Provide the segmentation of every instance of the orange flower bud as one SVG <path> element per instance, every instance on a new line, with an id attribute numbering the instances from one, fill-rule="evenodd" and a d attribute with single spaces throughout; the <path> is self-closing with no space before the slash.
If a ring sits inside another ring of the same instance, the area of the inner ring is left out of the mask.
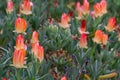
<path id="1" fill-rule="evenodd" d="M 103 15 L 102 10 L 101 4 L 100 3 L 96 3 L 94 6 L 95 17 L 101 17 Z"/>
<path id="2" fill-rule="evenodd" d="M 95 38 L 94 36 L 93 41 L 97 43 L 97 44 L 101 44 L 101 42 L 104 46 L 105 45 L 107 44 L 108 36 L 108 35 L 103 33 L 101 30 L 97 30 L 95 33 Z"/>
<path id="3" fill-rule="evenodd" d="M 21 12 L 26 15 L 32 14 L 32 11 L 31 11 L 33 4 L 32 2 L 28 0 L 24 0 L 22 6 L 22 11 Z"/>
<path id="4" fill-rule="evenodd" d="M 102 12 L 103 14 L 107 13 L 107 4 L 106 0 L 101 0 L 100 4 L 101 6 Z"/>
<path id="5" fill-rule="evenodd" d="M 31 42 L 34 43 L 39 42 L 38 36 L 39 36 L 38 32 L 36 31 L 35 30 L 32 34 L 32 38 Z"/>
<path id="6" fill-rule="evenodd" d="M 87 35 L 83 33 L 84 34 L 81 34 L 79 43 L 79 47 L 82 48 L 87 48 Z"/>
<path id="7" fill-rule="evenodd" d="M 38 54 L 37 57 L 41 63 L 44 59 L 44 49 L 41 45 L 38 50 Z"/>
<path id="8" fill-rule="evenodd" d="M 102 41 L 103 45 L 106 45 L 107 44 L 108 36 L 107 34 L 103 34 L 102 37 Z"/>
<path id="9" fill-rule="evenodd" d="M 26 29 L 27 25 L 27 23 L 25 19 L 21 18 L 17 18 L 15 21 L 15 32 L 20 33 L 24 33 Z"/>
<path id="10" fill-rule="evenodd" d="M 107 31 L 108 30 L 110 32 L 114 30 L 116 26 L 116 20 L 113 16 L 112 18 L 109 18 L 107 26 L 105 27 Z"/>
<path id="11" fill-rule="evenodd" d="M 39 42 L 35 42 L 37 43 L 32 43 L 32 53 L 33 53 L 35 57 L 37 57 L 38 51 L 39 45 L 40 47 Z"/>
<path id="12" fill-rule="evenodd" d="M 36 58 L 38 58 L 40 62 L 42 62 L 44 58 L 44 48 L 41 46 L 40 46 L 38 42 L 37 43 L 33 43 L 32 46 L 32 52 Z"/>
<path id="13" fill-rule="evenodd" d="M 83 0 L 83 5 L 81 6 L 82 10 L 81 8 L 83 14 L 85 15 L 90 13 L 89 12 L 90 6 L 88 1 L 87 0 Z"/>
<path id="14" fill-rule="evenodd" d="M 8 14 L 9 12 L 9 14 L 13 12 L 14 8 L 14 6 L 12 0 L 8 0 L 7 3 L 7 9 L 6 10 Z"/>
<path id="15" fill-rule="evenodd" d="M 24 43 L 24 37 L 20 34 L 19 34 L 16 39 L 16 44 L 15 48 L 18 50 L 19 49 L 25 49 L 26 51 L 26 45 Z"/>
<path id="16" fill-rule="evenodd" d="M 76 3 L 76 7 L 77 15 L 79 16 L 75 17 L 79 20 L 82 19 L 83 15 L 81 9 L 82 9 L 80 5 L 80 2 L 78 2 Z"/>
<path id="17" fill-rule="evenodd" d="M 67 80 L 66 76 L 64 76 L 60 79 L 63 80 Z"/>
<path id="18" fill-rule="evenodd" d="M 95 38 L 94 36 L 93 41 L 99 44 L 103 42 L 101 42 L 103 33 L 101 30 L 97 30 L 95 33 Z"/>
<path id="19" fill-rule="evenodd" d="M 77 2 L 75 6 L 77 7 L 75 7 L 77 11 L 81 10 L 81 7 L 80 2 Z"/>
<path id="20" fill-rule="evenodd" d="M 60 26 L 64 28 L 69 28 L 70 26 L 69 22 L 70 20 L 70 16 L 65 13 L 63 13 L 61 19 L 61 21 Z"/>
<path id="21" fill-rule="evenodd" d="M 96 3 L 94 6 L 95 17 L 100 17 L 104 14 L 107 13 L 107 4 L 106 0 L 101 0 L 101 2 L 100 3 Z"/>
<path id="22" fill-rule="evenodd" d="M 77 2 L 76 5 L 76 11 L 78 12 L 78 16 L 77 19 L 82 19 L 83 15 L 89 14 L 89 12 L 90 6 L 88 1 L 87 0 L 83 0 L 83 5 L 80 5 L 80 2 Z"/>
<path id="23" fill-rule="evenodd" d="M 21 50 L 15 50 L 13 56 L 13 66 L 17 68 L 24 68 L 25 67 L 24 64 L 26 53 L 27 52 L 23 49 L 19 49 Z"/>

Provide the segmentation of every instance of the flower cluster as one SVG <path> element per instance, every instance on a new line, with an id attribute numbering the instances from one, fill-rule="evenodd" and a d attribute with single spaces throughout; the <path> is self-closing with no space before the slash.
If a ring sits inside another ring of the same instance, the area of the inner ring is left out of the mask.
<path id="1" fill-rule="evenodd" d="M 38 32 L 34 31 L 32 35 L 32 41 L 31 39 L 32 45 L 32 52 L 36 58 L 38 58 L 40 62 L 42 62 L 44 58 L 44 49 L 39 43 L 38 36 Z"/>
<path id="2" fill-rule="evenodd" d="M 21 2 L 19 9 L 20 7 L 20 13 L 27 15 L 33 14 L 32 13 L 32 9 L 33 3 L 29 0 L 23 0 L 23 2 Z M 11 0 L 7 0 L 7 10 L 6 8 L 7 13 L 11 14 L 14 10 L 14 8 L 13 1 Z"/>
<path id="3" fill-rule="evenodd" d="M 81 6 L 80 2 L 77 2 L 75 6 L 75 10 L 77 11 L 77 17 L 75 17 L 79 20 L 81 20 L 81 25 L 78 29 L 79 34 L 80 32 L 80 37 L 79 42 L 78 44 L 80 48 L 87 48 L 87 35 L 90 34 L 87 30 L 87 27 L 86 26 L 87 22 L 84 16 L 88 15 L 90 14 L 93 19 L 97 18 L 98 17 L 103 17 L 101 16 L 107 13 L 107 4 L 106 0 L 102 0 L 99 2 L 95 4 L 94 5 L 93 7 L 94 11 L 90 11 L 90 5 L 88 1 L 87 0 L 83 0 L 83 4 Z M 108 40 L 108 34 L 106 34 L 101 30 L 96 30 L 95 33 L 93 40 L 95 43 L 100 44 L 106 45 Z M 109 18 L 107 25 L 108 26 L 105 26 L 106 31 L 111 32 L 116 29 L 116 19 L 114 17 L 110 17 L 112 18 Z M 61 23 L 60 23 L 61 25 L 60 26 L 64 28 L 69 28 L 70 26 L 69 22 L 71 17 L 65 13 L 63 13 L 61 19 Z M 119 36 L 119 30 L 118 32 L 118 38 Z"/>
<path id="4" fill-rule="evenodd" d="M 83 15 L 85 15 L 89 14 L 90 10 L 90 5 L 88 1 L 87 0 L 83 0 L 83 5 L 80 4 L 80 2 L 77 2 L 76 5 L 76 9 L 78 16 L 75 18 L 79 19 L 82 19 L 83 17 Z"/>
<path id="5" fill-rule="evenodd" d="M 26 54 L 26 50 L 27 48 L 25 44 L 24 43 L 24 38 L 22 34 L 19 34 L 16 39 L 16 44 L 13 56 L 13 66 L 17 68 L 24 68 L 25 67 L 24 64 Z"/>
<path id="6" fill-rule="evenodd" d="M 68 4 L 69 10 L 64 10 L 66 11 L 61 14 L 61 18 L 54 18 L 52 17 L 52 13 L 49 13 L 49 10 L 44 13 L 48 13 L 47 17 L 51 16 L 50 17 L 49 21 L 48 19 L 48 24 L 43 22 L 46 20 L 44 18 L 42 23 L 41 17 L 45 15 L 43 15 L 40 17 L 34 13 L 39 12 L 36 14 L 45 14 L 43 13 L 38 13 L 41 11 L 39 11 L 34 10 L 34 11 L 31 10 L 39 7 L 34 7 L 32 2 L 30 1 L 32 0 L 21 0 L 19 4 L 18 9 L 15 6 L 14 8 L 15 4 L 14 0 L 7 0 L 6 11 L 8 15 L 8 17 L 6 21 L 10 19 L 11 19 L 13 12 L 17 13 L 14 19 L 14 30 L 12 35 L 16 34 L 15 35 L 15 44 L 13 53 L 12 58 L 12 65 L 16 68 L 27 68 L 29 64 L 30 66 L 27 70 L 31 69 L 31 64 L 33 64 L 32 68 L 36 67 L 35 71 L 32 72 L 36 74 L 31 77 L 36 76 L 34 77 L 38 76 L 37 78 L 40 80 L 39 75 L 35 75 L 40 72 L 38 69 L 43 67 L 47 65 L 47 68 L 51 69 L 50 73 L 54 72 L 53 77 L 57 75 L 56 79 L 64 80 L 68 80 L 71 74 L 69 74 L 69 69 L 68 71 L 62 67 L 67 67 L 72 65 L 76 70 L 76 71 L 81 73 L 82 74 L 77 73 L 75 73 L 79 75 L 75 76 L 79 79 L 78 77 L 82 75 L 83 73 L 82 78 L 87 78 L 85 79 L 89 80 L 92 78 L 91 74 L 87 73 L 87 69 L 89 69 L 92 73 L 94 70 L 94 64 L 93 67 L 93 71 L 87 67 L 86 67 L 88 62 L 85 63 L 81 62 L 82 64 L 79 65 L 80 61 L 83 61 L 85 58 L 90 56 L 90 59 L 94 59 L 92 61 L 100 62 L 100 66 L 105 63 L 104 59 L 104 52 L 100 51 L 102 49 L 101 46 L 108 47 L 108 53 L 105 57 L 109 54 L 109 50 L 111 51 L 112 49 L 111 44 L 109 45 L 107 44 L 111 43 L 112 43 L 111 38 L 111 34 L 114 33 L 113 35 L 117 33 L 119 42 L 120 40 L 120 25 L 117 25 L 117 20 L 115 17 L 111 17 L 107 18 L 107 24 L 103 16 L 104 15 L 108 13 L 107 8 L 107 0 L 101 0 L 98 2 L 91 5 L 89 3 L 93 1 L 83 0 L 82 1 L 82 5 L 79 1 L 77 2 L 72 2 L 70 7 Z M 101 79 L 110 78 L 117 76 L 117 72 L 114 72 L 109 74 L 103 75 L 98 75 L 97 73 L 97 79 Z M 54 6 L 56 10 L 60 8 L 59 6 L 59 2 L 55 1 L 56 2 L 52 5 Z M 100 57 L 100 61 L 96 59 L 98 58 L 97 56 L 95 59 L 93 55 L 98 55 L 93 53 L 98 53 L 99 53 Z M 44 64 L 42 67 L 35 64 L 37 64 L 42 63 L 44 59 L 45 56 L 45 58 Z M 41 42 L 39 38 L 40 38 L 39 34 L 43 33 L 41 39 L 44 42 Z M 43 47 L 41 43 L 44 43 L 46 48 Z M 45 55 L 44 54 L 44 50 L 45 48 L 47 54 Z M 33 27 L 28 28 L 28 24 Z M 85 55 L 89 52 L 93 54 L 91 55 L 91 54 Z M 64 71 L 59 73 L 59 68 L 61 72 L 63 69 Z M 41 20 L 40 23 L 36 19 Z M 7 25 L 11 25 L 8 21 Z M 29 41 L 29 45 L 27 45 L 27 41 Z M 30 33 L 29 30 L 33 34 L 28 34 Z M 91 46 L 96 45 L 94 48 Z M 74 5 L 73 9 L 72 10 L 72 6 Z M 46 63 L 49 61 L 51 63 Z M 74 56 L 72 53 L 74 53 L 75 52 Z M 66 53 L 70 53 L 71 54 L 66 54 Z M 41 74 L 42 73 L 42 69 L 41 69 Z M 40 28 L 38 28 L 39 26 L 40 24 Z M 14 11 L 17 10 L 18 12 Z M 46 26 L 47 24 L 47 27 L 43 27 Z M 85 69 L 86 71 L 82 70 Z M 45 8 L 46 10 L 46 5 Z M 55 21 L 55 26 L 54 24 Z M 105 47 L 104 50 L 106 49 Z M 32 58 L 32 63 L 31 61 Z M 96 62 L 95 65 L 97 64 Z M 91 65 L 90 68 L 92 67 Z M 66 70 L 66 75 L 65 73 Z M 63 75 L 62 77 L 60 76 Z M 30 60 L 30 64 L 29 63 Z"/>
<path id="7" fill-rule="evenodd" d="M 16 39 L 16 44 L 13 56 L 13 66 L 17 68 L 24 68 L 27 66 L 24 66 L 26 54 L 27 47 L 24 42 L 24 34 L 26 34 L 26 32 L 25 32 L 27 28 L 27 21 L 23 18 L 18 17 L 17 19 L 16 17 L 15 24 L 15 29 L 14 33 L 15 31 L 18 35 Z M 44 58 L 44 49 L 39 43 L 38 35 L 39 37 L 39 35 L 37 31 L 34 31 L 32 35 L 31 43 L 32 45 L 32 52 L 37 60 L 38 58 L 40 62 L 42 62 Z M 28 0 L 24 0 L 22 4 L 21 3 L 22 7 L 22 10 L 20 6 L 21 12 L 22 13 L 26 15 L 33 13 L 31 11 L 32 4 L 33 6 L 32 2 L 31 2 Z M 8 11 L 10 14 L 13 10 L 13 4 L 12 0 L 8 0 L 7 12 Z"/>

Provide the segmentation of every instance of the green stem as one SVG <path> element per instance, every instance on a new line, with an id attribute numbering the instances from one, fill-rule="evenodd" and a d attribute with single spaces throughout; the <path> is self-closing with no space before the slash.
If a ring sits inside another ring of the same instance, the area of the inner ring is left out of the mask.
<path id="1" fill-rule="evenodd" d="M 48 75 L 50 74 L 48 73 L 44 75 L 37 79 L 37 80 L 41 80 L 47 76 Z"/>
<path id="2" fill-rule="evenodd" d="M 21 80 L 20 74 L 21 70 L 22 69 L 17 69 L 16 72 L 17 76 L 17 80 Z"/>
<path id="3" fill-rule="evenodd" d="M 83 59 L 84 55 L 84 52 L 82 47 L 81 52 L 82 55 L 81 56 Z"/>

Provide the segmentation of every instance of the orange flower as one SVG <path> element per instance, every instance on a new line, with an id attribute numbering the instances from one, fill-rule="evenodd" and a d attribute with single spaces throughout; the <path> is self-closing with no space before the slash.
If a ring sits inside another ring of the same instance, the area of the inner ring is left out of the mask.
<path id="1" fill-rule="evenodd" d="M 83 5 L 80 5 L 80 2 L 77 2 L 76 5 L 76 9 L 78 16 L 76 18 L 80 20 L 81 19 L 83 18 L 83 15 L 89 14 L 89 12 L 90 6 L 88 1 L 87 0 L 83 0 Z"/>
<path id="2" fill-rule="evenodd" d="M 107 44 L 108 36 L 108 35 L 103 33 L 101 30 L 97 30 L 95 33 L 95 38 L 94 36 L 93 41 L 99 44 L 103 43 L 101 44 L 105 45 Z"/>
<path id="3" fill-rule="evenodd" d="M 26 15 L 32 14 L 32 11 L 31 11 L 33 4 L 32 2 L 28 0 L 24 0 L 22 6 L 22 11 L 21 12 Z"/>
<path id="4" fill-rule="evenodd" d="M 88 1 L 87 0 L 83 0 L 83 5 L 81 6 L 82 10 L 81 8 L 83 14 L 85 15 L 90 13 L 89 12 L 90 6 Z"/>
<path id="5" fill-rule="evenodd" d="M 100 3 L 96 3 L 94 6 L 95 17 L 100 17 L 104 14 L 107 13 L 107 4 L 106 0 L 101 0 L 101 2 Z"/>
<path id="6" fill-rule="evenodd" d="M 82 48 L 87 48 L 87 35 L 83 33 L 84 34 L 81 34 L 79 43 L 79 47 Z"/>
<path id="7" fill-rule="evenodd" d="M 15 30 L 16 28 L 15 32 L 20 33 L 24 33 L 26 29 L 27 25 L 26 20 L 22 18 L 17 18 L 15 21 Z"/>
<path id="8" fill-rule="evenodd" d="M 26 53 L 27 52 L 23 49 L 19 49 L 21 50 L 15 50 L 13 56 L 13 66 L 17 68 L 25 68 L 24 64 Z"/>
<path id="9" fill-rule="evenodd" d="M 37 43 L 32 43 L 32 53 L 33 53 L 35 57 L 37 57 L 38 51 L 40 44 L 39 46 L 39 42 L 35 42 Z"/>
<path id="10" fill-rule="evenodd" d="M 79 11 L 80 10 L 81 12 L 81 7 L 80 2 L 77 2 L 75 6 L 76 10 Z"/>
<path id="11" fill-rule="evenodd" d="M 113 16 L 112 18 L 109 18 L 107 26 L 105 27 L 107 31 L 108 30 L 110 32 L 114 30 L 116 26 L 116 20 Z"/>
<path id="12" fill-rule="evenodd" d="M 44 48 L 41 46 L 40 46 L 38 42 L 34 43 L 32 45 L 32 52 L 36 58 L 38 58 L 40 62 L 42 62 L 44 58 Z"/>
<path id="13" fill-rule="evenodd" d="M 6 10 L 8 14 L 9 12 L 9 14 L 13 12 L 14 8 L 14 6 L 12 0 L 8 0 L 7 3 L 7 9 Z"/>
<path id="14" fill-rule="evenodd" d="M 44 49 L 41 45 L 38 50 L 38 54 L 37 57 L 41 63 L 44 59 Z"/>
<path id="15" fill-rule="evenodd" d="M 101 42 L 103 33 L 101 30 L 97 30 L 95 33 L 95 38 L 94 36 L 93 41 L 99 44 L 103 42 Z"/>
<path id="16" fill-rule="evenodd" d="M 83 15 L 81 9 L 80 2 L 78 2 L 76 3 L 76 7 L 77 15 L 79 16 L 75 17 L 79 20 L 82 19 Z"/>
<path id="17" fill-rule="evenodd" d="M 61 19 L 61 21 L 60 26 L 64 28 L 69 28 L 70 26 L 69 22 L 70 20 L 70 16 L 65 13 L 63 13 Z"/>
<path id="18" fill-rule="evenodd" d="M 37 31 L 34 31 L 32 34 L 32 38 L 31 42 L 34 43 L 39 42 L 38 36 L 39 36 Z"/>
<path id="19" fill-rule="evenodd" d="M 67 80 L 66 76 L 64 76 L 60 79 L 63 80 Z"/>
<path id="20" fill-rule="evenodd" d="M 16 39 L 16 44 L 15 48 L 18 50 L 19 49 L 25 49 L 26 51 L 26 45 L 24 43 L 24 37 L 20 34 L 19 34 Z"/>
<path id="21" fill-rule="evenodd" d="M 94 6 L 95 17 L 101 17 L 103 15 L 101 5 L 100 3 L 96 3 Z"/>
<path id="22" fill-rule="evenodd" d="M 107 34 L 103 34 L 102 37 L 102 41 L 103 45 L 106 45 L 107 44 L 108 36 Z"/>
<path id="23" fill-rule="evenodd" d="M 107 4 L 106 0 L 101 0 L 100 4 L 101 6 L 102 12 L 103 14 L 107 13 Z"/>
<path id="24" fill-rule="evenodd" d="M 78 30 L 80 34 L 85 33 L 86 33 L 86 20 L 82 20 L 81 23 L 81 27 L 78 28 Z"/>

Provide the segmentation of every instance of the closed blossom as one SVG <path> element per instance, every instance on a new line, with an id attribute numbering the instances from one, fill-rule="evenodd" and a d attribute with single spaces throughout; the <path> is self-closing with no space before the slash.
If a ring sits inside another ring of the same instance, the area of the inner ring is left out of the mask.
<path id="1" fill-rule="evenodd" d="M 22 4 L 21 9 L 22 9 L 21 12 L 26 15 L 32 14 L 32 9 L 33 3 L 29 0 L 24 0 Z"/>
<path id="2" fill-rule="evenodd" d="M 82 48 L 87 48 L 87 36 L 84 32 L 83 34 L 81 34 L 79 43 L 79 47 Z"/>
<path id="3" fill-rule="evenodd" d="M 24 64 L 26 53 L 27 52 L 23 49 L 19 49 L 21 50 L 15 50 L 13 56 L 13 66 L 17 68 L 24 68 L 25 67 Z"/>
<path id="4" fill-rule="evenodd" d="M 12 0 L 7 0 L 7 9 L 6 10 L 8 14 L 9 12 L 9 14 L 13 12 L 14 8 L 14 6 Z"/>
<path id="5" fill-rule="evenodd" d="M 107 4 L 106 0 L 101 0 L 100 4 L 102 9 L 102 13 L 104 14 L 107 13 Z"/>
<path id="6" fill-rule="evenodd" d="M 83 18 L 83 15 L 81 9 L 82 9 L 80 3 L 81 2 L 77 2 L 75 8 L 77 12 L 77 17 L 75 17 L 79 20 Z"/>
<path id="7" fill-rule="evenodd" d="M 81 23 L 81 25 L 78 29 L 78 30 L 80 34 L 85 33 L 86 33 L 86 20 L 82 20 Z"/>
<path id="8" fill-rule="evenodd" d="M 95 33 L 95 35 L 93 39 L 94 42 L 98 44 L 101 44 L 106 45 L 108 40 L 108 35 L 104 33 L 100 30 L 97 30 Z"/>
<path id="9" fill-rule="evenodd" d="M 112 18 L 109 18 L 108 22 L 106 27 L 105 27 L 107 31 L 111 32 L 111 31 L 115 30 L 116 26 L 116 19 L 114 17 L 110 17 Z"/>
<path id="10" fill-rule="evenodd" d="M 15 48 L 18 50 L 19 49 L 25 49 L 25 51 L 27 47 L 26 46 L 24 43 L 24 37 L 20 34 L 19 34 L 16 39 L 16 44 Z"/>
<path id="11" fill-rule="evenodd" d="M 94 42 L 99 44 L 103 42 L 101 42 L 102 38 L 103 32 L 100 30 L 96 30 L 93 40 Z"/>
<path id="12" fill-rule="evenodd" d="M 40 42 L 35 42 L 37 43 L 33 43 L 32 46 L 32 52 L 35 57 L 35 58 L 39 59 L 40 62 L 42 62 L 44 58 L 44 48 L 38 43 Z"/>
<path id="13" fill-rule="evenodd" d="M 31 42 L 34 43 L 39 42 L 39 38 L 38 40 L 39 35 L 37 31 L 33 31 L 32 36 Z"/>
<path id="14" fill-rule="evenodd" d="M 93 7 L 94 7 L 95 18 L 96 17 L 101 17 L 103 15 L 101 5 L 100 3 L 96 3 L 96 5 L 95 3 Z"/>
<path id="15" fill-rule="evenodd" d="M 102 37 L 102 44 L 105 45 L 107 44 L 108 39 L 108 35 L 107 34 L 103 34 Z"/>
<path id="16" fill-rule="evenodd" d="M 23 18 L 17 18 L 15 21 L 15 32 L 20 33 L 24 33 L 25 32 L 27 27 L 27 23 L 25 19 Z"/>
<path id="17" fill-rule="evenodd" d="M 83 0 L 83 5 L 81 6 L 81 10 L 84 15 L 89 14 L 90 9 L 90 5 L 88 1 L 87 0 Z"/>
<path id="18" fill-rule="evenodd" d="M 61 21 L 60 26 L 65 29 L 65 28 L 69 28 L 70 26 L 69 22 L 70 20 L 70 16 L 68 14 L 64 13 L 63 13 L 61 17 Z"/>

